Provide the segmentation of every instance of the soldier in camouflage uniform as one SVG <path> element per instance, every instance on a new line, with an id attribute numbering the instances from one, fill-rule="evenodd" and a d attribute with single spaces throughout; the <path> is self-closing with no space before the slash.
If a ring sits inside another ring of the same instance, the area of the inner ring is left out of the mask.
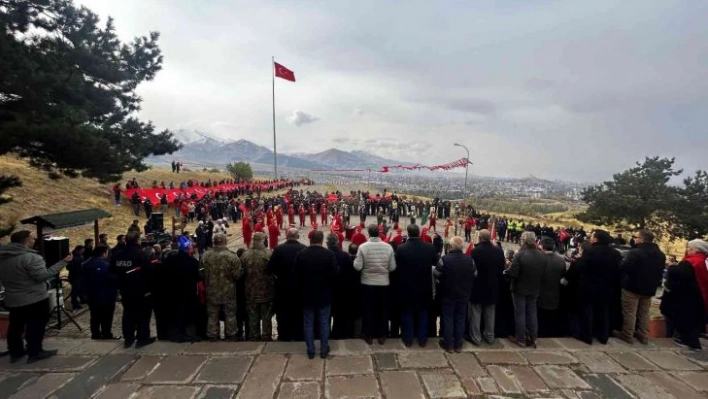
<path id="1" fill-rule="evenodd" d="M 273 276 L 268 266 L 272 251 L 264 246 L 265 233 L 255 233 L 253 237 L 253 247 L 242 255 L 241 259 L 245 275 L 245 288 L 249 330 L 248 335 L 248 340 L 253 341 L 264 340 L 269 342 L 272 338 L 272 306 L 274 294 L 274 283 Z"/>
<path id="2" fill-rule="evenodd" d="M 236 299 L 236 290 L 237 280 L 243 275 L 243 269 L 240 261 L 235 253 L 226 248 L 227 238 L 225 234 L 216 234 L 213 239 L 214 247 L 206 252 L 201 259 L 201 265 L 204 270 L 204 278 L 206 289 L 208 321 L 207 326 L 207 335 L 212 341 L 216 341 L 220 338 L 219 323 L 219 315 L 222 308 L 225 318 L 225 336 L 227 340 L 235 340 L 237 336 L 237 327 L 236 314 L 237 310 Z"/>

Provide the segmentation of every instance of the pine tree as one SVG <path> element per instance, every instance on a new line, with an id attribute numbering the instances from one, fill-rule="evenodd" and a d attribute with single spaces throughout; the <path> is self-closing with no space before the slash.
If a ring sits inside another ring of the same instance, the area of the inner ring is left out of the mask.
<path id="1" fill-rule="evenodd" d="M 47 171 L 51 177 L 67 176 L 71 177 L 82 176 L 106 182 L 119 180 L 124 172 L 131 170 L 143 171 L 148 167 L 142 162 L 147 156 L 171 153 L 179 149 L 180 145 L 166 130 L 156 134 L 152 123 L 140 121 L 136 116 L 142 100 L 135 91 L 139 84 L 152 79 L 161 68 L 163 59 L 157 43 L 159 35 L 156 31 L 125 44 L 118 39 L 112 19 L 101 25 L 98 16 L 86 8 L 75 6 L 71 0 L 0 0 L 0 121 L 0 155 L 12 152 L 29 160 L 30 165 Z"/>

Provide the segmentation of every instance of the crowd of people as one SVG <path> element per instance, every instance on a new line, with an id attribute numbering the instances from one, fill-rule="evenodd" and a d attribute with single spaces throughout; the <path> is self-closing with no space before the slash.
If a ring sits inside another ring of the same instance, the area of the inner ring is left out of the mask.
<path id="1" fill-rule="evenodd" d="M 651 300 L 663 284 L 661 310 L 666 319 L 667 332 L 679 346 L 700 350 L 699 335 L 705 332 L 708 309 L 708 242 L 690 240 L 684 260 L 668 263 L 649 230 L 640 230 L 632 235 L 627 251 L 617 248 L 627 243 L 603 230 L 557 229 L 478 214 L 474 209 L 438 202 L 424 213 L 428 225 L 416 224 L 420 204 L 400 198 L 359 192 L 323 194 L 291 190 L 285 195 L 259 196 L 242 201 L 243 244 L 236 252 L 228 248 L 228 231 L 221 221 L 211 226 L 210 216 L 201 214 L 196 234 L 183 233 L 171 241 L 146 245 L 136 224 L 110 248 L 104 234 L 94 248 L 92 241 L 76 247 L 72 255 L 48 269 L 33 248 L 34 235 L 26 230 L 12 235 L 11 244 L 0 248 L 0 279 L 5 287 L 12 323 L 7 347 L 14 362 L 26 353 L 21 337 L 24 331 L 30 362 L 53 355 L 41 345 L 46 316 L 37 316 L 36 307 L 47 305 L 45 281 L 69 264 L 70 281 L 78 287 L 73 305 L 89 304 L 92 339 L 123 339 L 125 347 L 144 347 L 157 339 L 183 342 L 230 340 L 272 341 L 305 341 L 308 356 L 315 357 L 314 339 L 321 339 L 320 356 L 329 356 L 328 340 L 360 338 L 371 344 L 400 338 L 406 346 L 426 346 L 430 337 L 440 337 L 440 347 L 449 352 L 460 351 L 465 339 L 474 345 L 491 344 L 500 336 L 522 347 L 535 347 L 537 337 L 572 336 L 591 345 L 594 340 L 604 345 L 612 335 L 627 342 L 648 344 Z M 121 338 L 111 328 L 118 296 L 123 306 Z M 450 234 L 449 209 L 454 211 L 465 237 Z M 447 220 L 440 235 L 429 217 L 440 214 Z M 507 254 L 501 248 L 506 240 L 518 242 L 520 250 Z M 299 241 L 308 213 L 312 230 L 307 232 L 307 246 Z M 356 209 L 360 214 L 359 225 L 350 233 L 350 216 Z M 405 236 L 398 220 L 401 215 L 410 218 Z M 569 234 L 571 250 L 564 257 L 565 234 Z M 150 331 L 150 320 L 155 315 L 156 337 Z M 376 216 L 375 224 L 365 225 L 368 216 Z M 272 318 L 277 320 L 277 332 L 273 331 Z"/>

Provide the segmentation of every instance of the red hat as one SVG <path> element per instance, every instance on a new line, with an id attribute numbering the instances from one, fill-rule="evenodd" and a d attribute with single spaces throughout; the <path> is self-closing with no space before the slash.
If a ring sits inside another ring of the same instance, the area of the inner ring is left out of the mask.
<path id="1" fill-rule="evenodd" d="M 422 232 L 427 232 L 429 229 L 427 226 L 422 228 Z"/>
<path id="2" fill-rule="evenodd" d="M 396 228 L 396 232 L 401 233 L 403 231 L 402 228 L 398 227 L 400 228 Z"/>

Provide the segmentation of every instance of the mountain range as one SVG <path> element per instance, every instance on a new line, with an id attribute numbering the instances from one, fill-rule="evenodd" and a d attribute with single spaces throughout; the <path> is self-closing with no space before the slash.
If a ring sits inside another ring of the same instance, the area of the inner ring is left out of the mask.
<path id="1" fill-rule="evenodd" d="M 223 165 L 239 161 L 254 164 L 273 165 L 273 151 L 247 140 L 227 141 L 221 140 L 209 134 L 192 130 L 180 129 L 172 132 L 175 139 L 183 144 L 183 148 L 175 153 L 161 156 L 151 157 L 146 161 L 153 163 L 168 163 L 175 159 L 187 163 L 206 165 Z M 336 169 L 369 168 L 376 169 L 384 165 L 413 165 L 413 163 L 387 159 L 362 150 L 347 151 L 332 148 L 318 153 L 278 153 L 278 166 L 287 168 L 300 169 Z"/>

